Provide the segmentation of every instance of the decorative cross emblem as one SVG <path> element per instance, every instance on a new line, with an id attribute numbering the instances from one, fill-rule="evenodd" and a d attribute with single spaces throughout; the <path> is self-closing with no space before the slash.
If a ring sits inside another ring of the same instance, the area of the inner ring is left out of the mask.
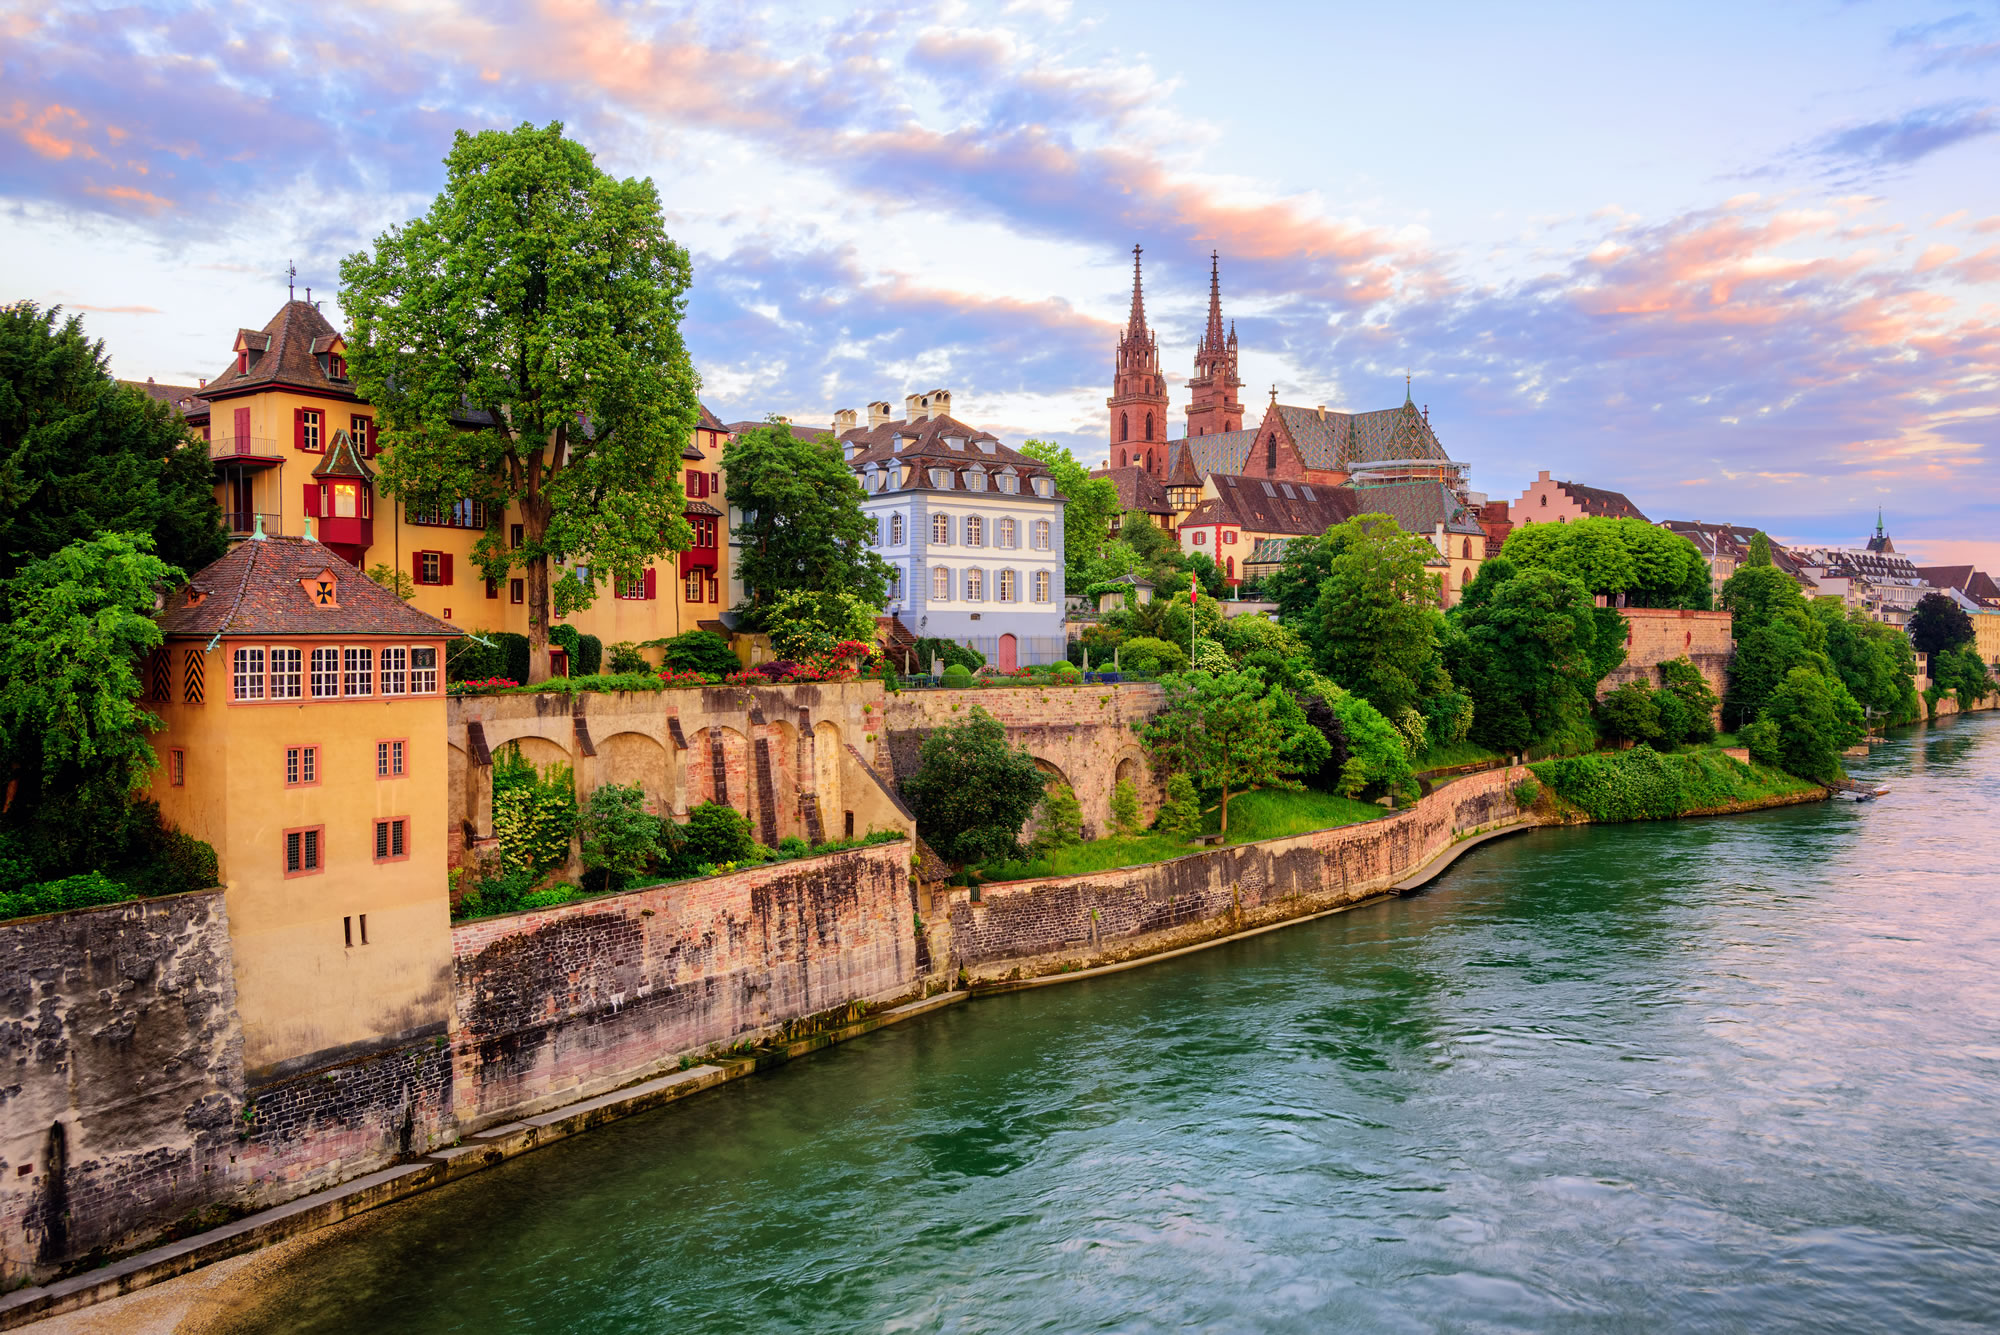
<path id="1" fill-rule="evenodd" d="M 335 593 L 333 582 L 326 580 L 315 581 L 314 595 L 315 603 L 324 606 L 334 605 Z"/>

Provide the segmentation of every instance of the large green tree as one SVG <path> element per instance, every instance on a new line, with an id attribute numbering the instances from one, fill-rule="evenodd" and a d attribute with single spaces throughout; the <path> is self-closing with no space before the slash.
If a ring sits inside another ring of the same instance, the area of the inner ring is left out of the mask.
<path id="1" fill-rule="evenodd" d="M 102 343 L 87 339 L 80 317 L 25 301 L 0 308 L 0 579 L 12 576 L 25 564 L 52 556 L 72 543 L 106 532 L 149 534 L 159 559 L 190 571 L 219 558 L 228 547 L 206 447 L 186 430 L 174 408 L 112 378 Z"/>
<path id="2" fill-rule="evenodd" d="M 1449 685 L 1442 675 L 1439 644 L 1444 619 L 1438 609 L 1439 579 L 1427 566 L 1437 553 L 1429 540 L 1404 532 L 1388 514 L 1363 514 L 1330 529 L 1323 540 L 1335 550 L 1303 629 L 1324 673 L 1336 684 L 1360 694 L 1392 721 L 1424 696 Z"/>
<path id="3" fill-rule="evenodd" d="M 415 511 L 480 499 L 494 517 L 474 556 L 487 579 L 525 571 L 533 680 L 549 676 L 551 618 L 590 605 L 603 578 L 638 579 L 649 562 L 692 541 L 678 477 L 680 455 L 697 422 L 698 380 L 679 333 L 691 268 L 688 253 L 665 234 L 659 198 L 651 180 L 616 180 L 555 124 L 457 135 L 446 161 L 447 183 L 427 214 L 378 237 L 374 249 L 343 261 L 341 303 L 350 320 L 349 359 L 356 390 L 379 409 L 384 487 Z M 508 508 L 520 516 L 525 538 L 517 548 L 505 540 Z M 569 564 L 563 579 L 550 580 L 554 562 Z"/>
<path id="4" fill-rule="evenodd" d="M 1872 717 L 1880 716 L 1891 722 L 1914 721 L 1921 709 L 1914 689 L 1915 657 L 1909 638 L 1895 627 L 1868 619 L 1858 610 L 1845 609 L 1838 598 L 1825 597 L 1812 600 L 1809 611 L 1824 632 L 1825 652 L 1844 686 Z"/>
<path id="5" fill-rule="evenodd" d="M 1544 567 L 1519 568 L 1505 555 L 1488 560 L 1448 617 L 1445 658 L 1453 680 L 1472 697 L 1474 712 L 1469 736 L 1487 747 L 1516 752 L 1553 739 L 1584 737 L 1598 682 L 1622 657 L 1622 634 L 1613 628 L 1615 652 L 1604 652 L 1593 598 L 1578 579 Z"/>
<path id="6" fill-rule="evenodd" d="M 1323 741 L 1317 750 L 1308 751 L 1297 734 L 1310 731 L 1304 714 L 1287 700 L 1281 705 L 1282 690 L 1269 685 L 1259 671 L 1251 670 L 1216 673 L 1197 671 L 1164 679 L 1165 699 L 1161 709 L 1146 725 L 1142 734 L 1159 774 L 1185 773 L 1200 790 L 1220 790 L 1220 832 L 1226 836 L 1231 793 L 1283 781 L 1286 775 L 1323 763 L 1328 754 Z"/>
<path id="7" fill-rule="evenodd" d="M 1968 614 L 1945 592 L 1927 592 L 1917 601 L 1909 617 L 1907 629 L 1909 638 L 1917 652 L 1934 655 L 1970 644 L 1974 639 L 1974 629 Z"/>
<path id="8" fill-rule="evenodd" d="M 1090 478 L 1089 471 L 1064 445 L 1030 438 L 1023 445 L 1020 452 L 1048 466 L 1058 490 L 1065 499 L 1063 531 L 1068 587 L 1073 591 L 1085 588 L 1090 565 L 1110 539 L 1110 519 L 1119 513 L 1119 501 L 1116 485 L 1110 479 Z"/>
<path id="9" fill-rule="evenodd" d="M 1024 749 L 1008 745 L 1004 727 L 984 709 L 974 706 L 966 721 L 934 729 L 921 744 L 917 772 L 900 785 L 916 817 L 920 833 L 940 855 L 958 864 L 1002 860 L 1019 854 L 1019 831 L 1044 797 L 1044 776 Z"/>
<path id="10" fill-rule="evenodd" d="M 1795 774 L 1825 782 L 1842 777 L 1841 752 L 1859 742 L 1866 733 L 1862 710 L 1839 681 L 1809 666 L 1792 668 L 1768 698 L 1756 721 L 1743 730 L 1742 737 L 1756 758 Z"/>
<path id="11" fill-rule="evenodd" d="M 1519 568 L 1546 568 L 1577 579 L 1589 593 L 1614 598 L 1622 594 L 1630 606 L 1706 609 L 1710 602 L 1710 572 L 1698 549 L 1686 538 L 1638 519 L 1584 518 L 1567 524 L 1534 524 L 1516 528 L 1507 538 L 1503 553 Z"/>
<path id="12" fill-rule="evenodd" d="M 1276 602 L 1280 620 L 1289 625 L 1302 625 L 1317 602 L 1321 585 L 1330 573 L 1331 562 L 1338 549 L 1322 535 L 1304 535 L 1287 541 L 1285 555 L 1278 569 L 1263 577 L 1259 588 L 1263 596 Z"/>
<path id="13" fill-rule="evenodd" d="M 876 525 L 860 508 L 866 494 L 829 433 L 814 441 L 799 440 L 786 425 L 775 420 L 732 439 L 722 455 L 730 505 L 742 515 L 734 530 L 740 541 L 738 571 L 746 589 L 745 615 L 760 627 L 780 595 L 796 591 L 852 593 L 878 610 L 885 605 L 891 567 L 875 553 Z"/>

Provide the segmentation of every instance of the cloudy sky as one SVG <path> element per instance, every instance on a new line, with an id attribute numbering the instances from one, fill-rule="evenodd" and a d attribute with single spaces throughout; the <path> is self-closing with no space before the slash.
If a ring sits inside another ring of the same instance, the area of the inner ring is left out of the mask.
<path id="1" fill-rule="evenodd" d="M 429 204 L 453 130 L 561 120 L 614 173 L 651 176 L 697 268 L 687 331 L 710 405 L 728 420 L 782 411 L 801 421 L 943 385 L 960 416 L 1011 438 L 1047 436 L 1101 459 L 1112 345 L 1129 299 L 1131 245 L 1146 246 L 1149 312 L 1177 381 L 1188 373 L 1205 303 L 1208 251 L 1218 249 L 1252 411 L 1269 399 L 1358 410 L 1398 403 L 1407 372 L 1447 446 L 1493 495 L 1518 494 L 1537 470 L 1626 491 L 1650 516 L 1758 523 L 1787 539 L 1857 543 L 1883 506 L 1899 545 L 1932 560 L 2000 559 L 2000 3 L 1237 5 L 1024 0 L 1002 5 L 671 7 L 584 0 L 116 6 L 0 0 L 0 299 L 26 297 L 83 311 L 122 375 L 189 382 L 222 369 L 236 327 L 263 324 L 282 299 L 288 261 L 317 297 L 336 298 L 338 259 Z"/>

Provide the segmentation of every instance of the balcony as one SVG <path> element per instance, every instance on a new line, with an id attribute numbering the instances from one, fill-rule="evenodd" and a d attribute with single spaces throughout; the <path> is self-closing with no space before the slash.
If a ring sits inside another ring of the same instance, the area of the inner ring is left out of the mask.
<path id="1" fill-rule="evenodd" d="M 260 466 L 275 465 L 283 460 L 281 442 L 273 438 L 246 436 L 218 436 L 209 440 L 209 454 L 212 462 L 232 462 Z"/>
<path id="2" fill-rule="evenodd" d="M 246 537 L 256 532 L 258 519 L 262 519 L 262 530 L 268 536 L 278 536 L 282 534 L 281 515 L 273 512 L 238 511 L 224 509 L 224 520 L 232 537 Z"/>

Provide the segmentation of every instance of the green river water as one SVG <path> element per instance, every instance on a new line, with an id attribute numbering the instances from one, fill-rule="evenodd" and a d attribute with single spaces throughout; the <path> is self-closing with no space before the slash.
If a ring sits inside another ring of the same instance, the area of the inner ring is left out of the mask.
<path id="1" fill-rule="evenodd" d="M 372 1226 L 290 1263 L 234 1322 L 240 1332 L 1133 1331 L 1963 1331 L 2000 1327 L 2000 715 L 1907 731 L 1854 769 L 1896 790 L 1876 804 L 1826 803 L 1723 819 L 1535 832 L 1480 847 L 1422 893 L 1115 976 L 964 1004 L 536 1153 L 376 1216 Z"/>

